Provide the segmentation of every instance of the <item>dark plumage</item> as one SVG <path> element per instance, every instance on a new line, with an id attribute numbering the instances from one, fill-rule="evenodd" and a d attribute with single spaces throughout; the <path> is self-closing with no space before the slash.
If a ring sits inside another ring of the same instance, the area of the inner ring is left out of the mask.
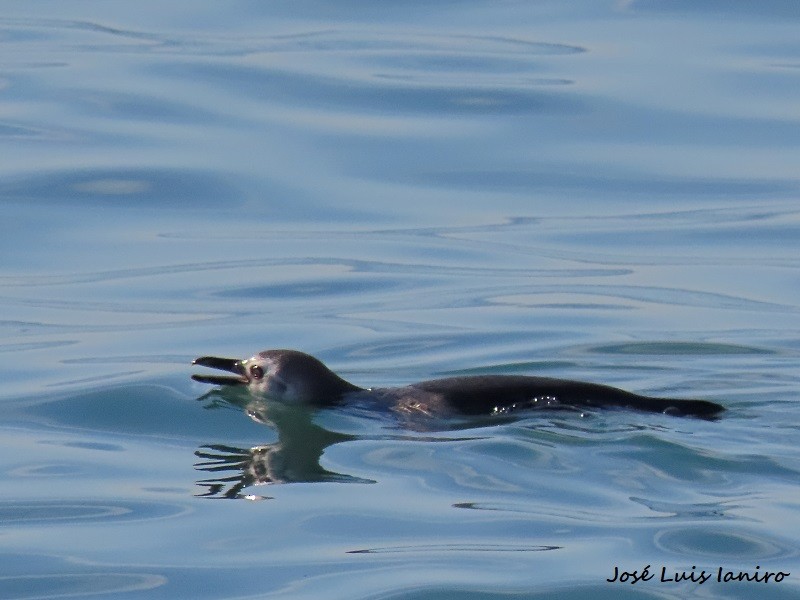
<path id="1" fill-rule="evenodd" d="M 224 385 L 246 385 L 254 392 L 288 403 L 325 406 L 367 398 L 379 401 L 394 410 L 444 416 L 449 414 L 486 415 L 530 408 L 586 407 L 595 408 L 619 407 L 682 416 L 713 418 L 724 410 L 722 406 L 708 401 L 658 398 L 640 395 L 605 385 L 543 377 L 507 375 L 486 375 L 448 378 L 425 381 L 402 387 L 370 389 L 361 388 L 339 377 L 313 356 L 294 350 L 266 350 L 246 360 L 206 357 L 197 358 L 192 364 L 230 371 L 237 376 L 192 375 L 195 381 Z"/>

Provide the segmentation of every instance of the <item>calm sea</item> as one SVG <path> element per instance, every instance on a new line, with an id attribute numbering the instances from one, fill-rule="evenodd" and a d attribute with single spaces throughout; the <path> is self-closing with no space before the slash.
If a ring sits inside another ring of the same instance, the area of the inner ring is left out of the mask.
<path id="1" fill-rule="evenodd" d="M 532 2 L 185 1 L 0 3 L 0 598 L 258 599 L 795 598 L 800 594 L 800 370 L 800 14 L 796 1 L 543 0 Z M 729 410 L 716 422 L 623 411 L 552 412 L 414 426 L 355 406 L 306 412 L 192 382 L 190 360 L 204 354 L 245 357 L 265 348 L 297 348 L 316 355 L 349 380 L 364 386 L 398 385 L 438 376 L 487 372 L 544 375 L 606 383 L 646 394 L 711 399 Z"/>

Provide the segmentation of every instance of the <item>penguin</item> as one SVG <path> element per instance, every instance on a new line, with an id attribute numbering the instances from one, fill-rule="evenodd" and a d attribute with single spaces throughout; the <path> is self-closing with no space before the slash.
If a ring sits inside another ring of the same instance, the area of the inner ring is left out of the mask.
<path id="1" fill-rule="evenodd" d="M 544 408 L 620 408 L 713 420 L 726 409 L 720 405 L 706 400 L 657 398 L 633 393 L 607 385 L 547 377 L 512 375 L 490 375 L 462 376 L 429 380 L 400 387 L 384 388 L 362 388 L 341 378 L 315 357 L 296 350 L 276 349 L 262 351 L 247 360 L 206 356 L 195 359 L 192 364 L 227 371 L 234 375 L 192 375 L 195 381 L 216 385 L 247 386 L 251 392 L 286 404 L 312 406 L 331 406 L 368 400 L 400 413 L 421 414 L 444 417 L 458 415 L 468 416 L 506 414 L 513 411 Z"/>

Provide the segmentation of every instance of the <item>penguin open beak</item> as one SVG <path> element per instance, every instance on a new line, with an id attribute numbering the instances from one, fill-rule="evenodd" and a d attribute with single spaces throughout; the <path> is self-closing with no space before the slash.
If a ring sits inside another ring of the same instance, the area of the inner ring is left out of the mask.
<path id="1" fill-rule="evenodd" d="M 229 376 L 203 375 L 193 374 L 192 379 L 199 382 L 217 385 L 240 385 L 249 383 L 242 361 L 238 359 L 223 358 L 217 357 L 206 356 L 195 359 L 191 364 L 223 370 L 236 374 L 236 377 Z"/>

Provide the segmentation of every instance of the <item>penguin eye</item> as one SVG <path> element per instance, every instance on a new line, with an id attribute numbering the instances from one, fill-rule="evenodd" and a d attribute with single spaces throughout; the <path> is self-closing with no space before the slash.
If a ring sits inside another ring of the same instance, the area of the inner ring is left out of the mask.
<path id="1" fill-rule="evenodd" d="M 261 366 L 256 365 L 250 366 L 250 374 L 253 379 L 258 380 L 262 379 L 264 375 L 264 372 Z"/>

